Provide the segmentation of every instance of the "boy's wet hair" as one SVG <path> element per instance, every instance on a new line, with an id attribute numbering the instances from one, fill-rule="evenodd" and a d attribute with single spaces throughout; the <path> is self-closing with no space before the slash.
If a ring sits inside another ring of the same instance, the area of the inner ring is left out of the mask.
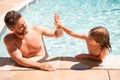
<path id="1" fill-rule="evenodd" d="M 110 50 L 111 50 L 111 46 L 109 34 L 108 30 L 104 27 L 103 26 L 99 26 L 97 27 L 96 27 L 90 30 L 89 32 L 89 36 L 93 38 L 95 41 L 101 45 L 101 49 L 105 48 L 105 47 L 109 49 Z"/>
<path id="2" fill-rule="evenodd" d="M 16 25 L 16 22 L 19 20 L 22 15 L 18 12 L 13 10 L 12 10 L 8 12 L 7 12 L 4 18 L 4 21 L 8 28 L 10 28 Z"/>

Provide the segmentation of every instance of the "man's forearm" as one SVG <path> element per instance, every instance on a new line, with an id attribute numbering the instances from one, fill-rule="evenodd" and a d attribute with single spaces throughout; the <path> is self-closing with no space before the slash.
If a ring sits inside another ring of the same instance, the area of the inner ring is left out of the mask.
<path id="1" fill-rule="evenodd" d="M 20 59 L 15 60 L 18 64 L 22 66 L 29 67 L 37 69 L 39 69 L 47 71 L 54 71 L 55 70 L 50 64 L 46 63 L 41 63 L 34 61 L 24 58 L 20 58 L 22 59 L 18 58 Z"/>
<path id="2" fill-rule="evenodd" d="M 15 60 L 17 63 L 18 64 L 25 67 L 29 67 L 33 68 L 40 69 L 40 63 L 26 59 L 27 58 L 21 58 L 23 59 Z"/>

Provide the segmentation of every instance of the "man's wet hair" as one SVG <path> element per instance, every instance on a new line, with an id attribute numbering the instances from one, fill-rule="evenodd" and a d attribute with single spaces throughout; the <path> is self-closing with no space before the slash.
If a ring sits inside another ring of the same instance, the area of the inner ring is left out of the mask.
<path id="1" fill-rule="evenodd" d="M 14 27 L 15 26 L 17 21 L 19 20 L 22 15 L 17 11 L 12 10 L 8 12 L 7 12 L 4 18 L 4 21 L 8 28 Z"/>

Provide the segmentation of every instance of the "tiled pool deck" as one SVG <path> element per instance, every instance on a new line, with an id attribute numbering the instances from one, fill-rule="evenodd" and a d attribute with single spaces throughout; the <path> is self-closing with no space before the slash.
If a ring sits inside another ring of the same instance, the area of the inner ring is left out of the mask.
<path id="1" fill-rule="evenodd" d="M 56 56 L 52 57 L 48 57 L 46 61 L 54 65 L 55 68 L 56 66 L 56 71 L 52 71 L 52 72 L 38 70 L 26 68 L 19 67 L 12 64 L 15 64 L 14 61 L 13 61 L 9 58 L 4 57 L 0 57 L 0 80 L 120 80 L 120 55 L 108 55 L 105 60 L 101 63 L 90 60 L 80 60 L 80 61 L 74 58 L 69 56 L 65 57 L 58 57 Z M 5 12 L 11 9 L 17 9 L 17 6 L 21 6 L 21 7 L 25 4 L 31 0 L 0 0 L 0 29 L 1 31 L 4 24 L 3 19 L 3 17 Z M 22 6 L 21 5 L 22 3 Z"/>

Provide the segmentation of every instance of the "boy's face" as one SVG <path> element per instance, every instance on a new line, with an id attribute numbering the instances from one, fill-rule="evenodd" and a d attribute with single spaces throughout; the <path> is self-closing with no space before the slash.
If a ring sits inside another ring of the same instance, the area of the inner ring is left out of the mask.
<path id="1" fill-rule="evenodd" d="M 88 38 L 89 44 L 94 45 L 101 45 L 95 41 L 91 36 L 88 36 Z"/>

